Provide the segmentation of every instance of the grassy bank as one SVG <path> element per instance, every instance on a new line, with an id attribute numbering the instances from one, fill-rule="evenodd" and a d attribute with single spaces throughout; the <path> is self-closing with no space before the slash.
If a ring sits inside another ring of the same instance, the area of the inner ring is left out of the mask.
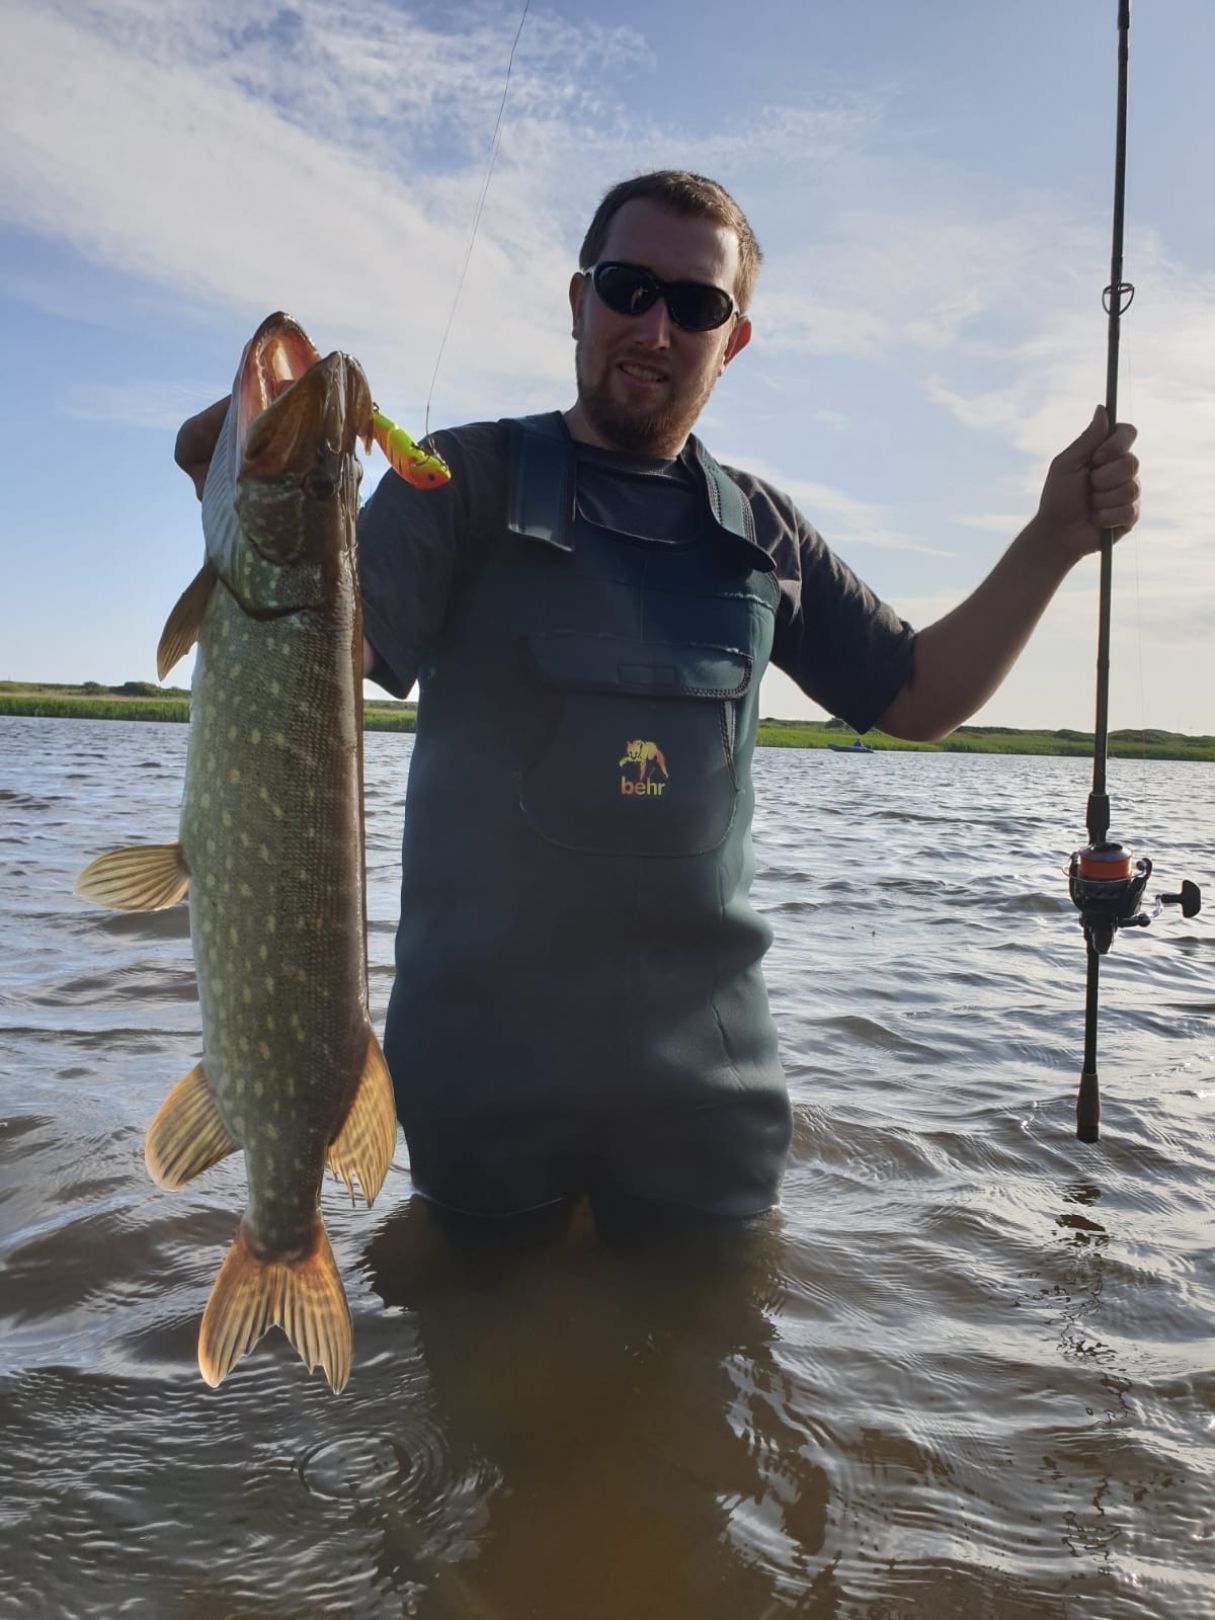
<path id="1" fill-rule="evenodd" d="M 81 686 L 10 682 L 0 682 L 0 715 L 97 720 L 150 721 L 185 723 L 189 720 L 189 690 L 184 688 L 157 688 L 149 683 L 129 682 L 120 687 L 103 687 L 94 682 Z M 387 701 L 365 703 L 364 716 L 365 730 L 414 731 L 416 705 Z"/>
<path id="2" fill-rule="evenodd" d="M 1051 731 L 963 725 L 940 743 L 916 743 L 893 738 L 877 730 L 867 733 L 864 740 L 876 751 L 904 751 L 1092 757 L 1093 734 L 1065 729 Z M 1194 737 L 1158 730 L 1116 730 L 1109 734 L 1108 755 L 1119 758 L 1215 761 L 1215 736 Z M 759 723 L 759 746 L 820 747 L 851 740 L 853 733 L 837 724 L 764 719 Z"/>
<path id="3" fill-rule="evenodd" d="M 184 688 L 159 688 L 149 683 L 128 682 L 116 688 L 93 683 L 76 686 L 0 681 L 0 715 L 106 720 L 110 719 L 185 722 L 189 716 L 189 691 Z M 941 743 L 908 743 L 875 731 L 865 738 L 875 751 L 963 752 L 997 754 L 1091 756 L 1092 734 L 1069 730 L 1046 731 L 964 725 Z M 1215 736 L 1194 737 L 1152 729 L 1110 733 L 1109 754 L 1117 758 L 1215 761 Z M 837 722 L 789 721 L 765 719 L 759 723 L 759 746 L 817 748 L 851 740 L 852 733 Z M 387 700 L 367 702 L 363 719 L 367 730 L 414 731 L 416 706 Z"/>

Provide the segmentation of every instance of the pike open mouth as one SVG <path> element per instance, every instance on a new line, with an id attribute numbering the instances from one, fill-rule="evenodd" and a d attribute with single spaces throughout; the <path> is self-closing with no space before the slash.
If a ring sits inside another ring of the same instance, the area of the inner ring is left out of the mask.
<path id="1" fill-rule="evenodd" d="M 242 358 L 238 380 L 237 453 L 245 471 L 265 460 L 275 434 L 275 424 L 265 414 L 303 376 L 321 359 L 319 352 L 297 322 L 283 312 L 276 312 L 263 321 L 247 345 Z M 281 469 L 258 465 L 256 470 L 269 472 Z"/>
<path id="2" fill-rule="evenodd" d="M 297 321 L 278 311 L 262 322 L 245 349 L 237 382 L 238 406 L 236 449 L 239 476 L 273 477 L 314 456 L 322 444 L 337 454 L 352 449 L 355 437 L 369 437 L 371 426 L 371 401 L 365 380 L 356 364 L 336 354 L 325 361 Z M 312 381 L 303 389 L 296 386 L 311 375 Z"/>

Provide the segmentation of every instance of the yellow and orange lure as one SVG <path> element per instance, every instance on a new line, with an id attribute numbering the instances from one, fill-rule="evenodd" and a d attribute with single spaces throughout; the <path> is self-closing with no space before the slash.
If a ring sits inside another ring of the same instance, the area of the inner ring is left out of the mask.
<path id="1" fill-rule="evenodd" d="M 422 448 L 400 427 L 373 405 L 372 412 L 372 436 L 393 469 L 410 485 L 423 489 L 436 488 L 448 482 L 451 477 L 450 469 L 441 457 Z"/>

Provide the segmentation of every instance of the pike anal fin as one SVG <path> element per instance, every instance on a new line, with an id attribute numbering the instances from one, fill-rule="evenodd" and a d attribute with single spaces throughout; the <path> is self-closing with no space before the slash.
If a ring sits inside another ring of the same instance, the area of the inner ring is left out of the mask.
<path id="1" fill-rule="evenodd" d="M 209 561 L 205 563 L 171 610 L 158 645 L 157 660 L 158 679 L 162 680 L 196 642 L 211 593 L 218 576 Z"/>
<path id="2" fill-rule="evenodd" d="M 149 1174 L 159 1185 L 177 1189 L 240 1147 L 223 1120 L 201 1061 L 170 1092 L 149 1127 L 145 1144 L 145 1161 Z"/>
<path id="3" fill-rule="evenodd" d="M 179 902 L 188 891 L 190 876 L 180 843 L 162 845 L 143 845 L 111 851 L 97 858 L 77 878 L 74 888 L 77 895 L 112 909 L 136 911 L 165 909 Z"/>
<path id="4" fill-rule="evenodd" d="M 314 1216 L 311 1246 L 306 1254 L 294 1260 L 263 1261 L 254 1254 L 242 1227 L 237 1233 L 214 1284 L 201 1324 L 198 1351 L 200 1372 L 210 1386 L 217 1386 L 245 1352 L 251 1348 L 271 1325 L 280 1325 L 311 1372 L 320 1365 L 334 1393 L 340 1392 L 350 1375 L 352 1332 L 348 1304 L 320 1212 Z"/>
<path id="5" fill-rule="evenodd" d="M 395 1147 L 397 1119 L 390 1075 L 375 1033 L 369 1028 L 364 1065 L 358 1089 L 343 1125 L 329 1146 L 326 1158 L 328 1168 L 341 1178 L 353 1200 L 355 1181 L 369 1207 L 382 1187 Z"/>

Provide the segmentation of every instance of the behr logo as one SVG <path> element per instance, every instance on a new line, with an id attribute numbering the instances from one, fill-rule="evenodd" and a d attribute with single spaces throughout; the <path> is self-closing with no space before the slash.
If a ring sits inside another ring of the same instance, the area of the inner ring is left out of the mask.
<path id="1" fill-rule="evenodd" d="M 618 764 L 622 768 L 632 765 L 637 767 L 636 777 L 631 780 L 622 773 L 620 780 L 620 790 L 623 795 L 648 796 L 658 797 L 664 793 L 669 775 L 663 753 L 654 742 L 640 739 L 627 741 L 624 755 Z M 660 771 L 663 778 L 660 782 L 654 778 L 655 770 Z"/>

